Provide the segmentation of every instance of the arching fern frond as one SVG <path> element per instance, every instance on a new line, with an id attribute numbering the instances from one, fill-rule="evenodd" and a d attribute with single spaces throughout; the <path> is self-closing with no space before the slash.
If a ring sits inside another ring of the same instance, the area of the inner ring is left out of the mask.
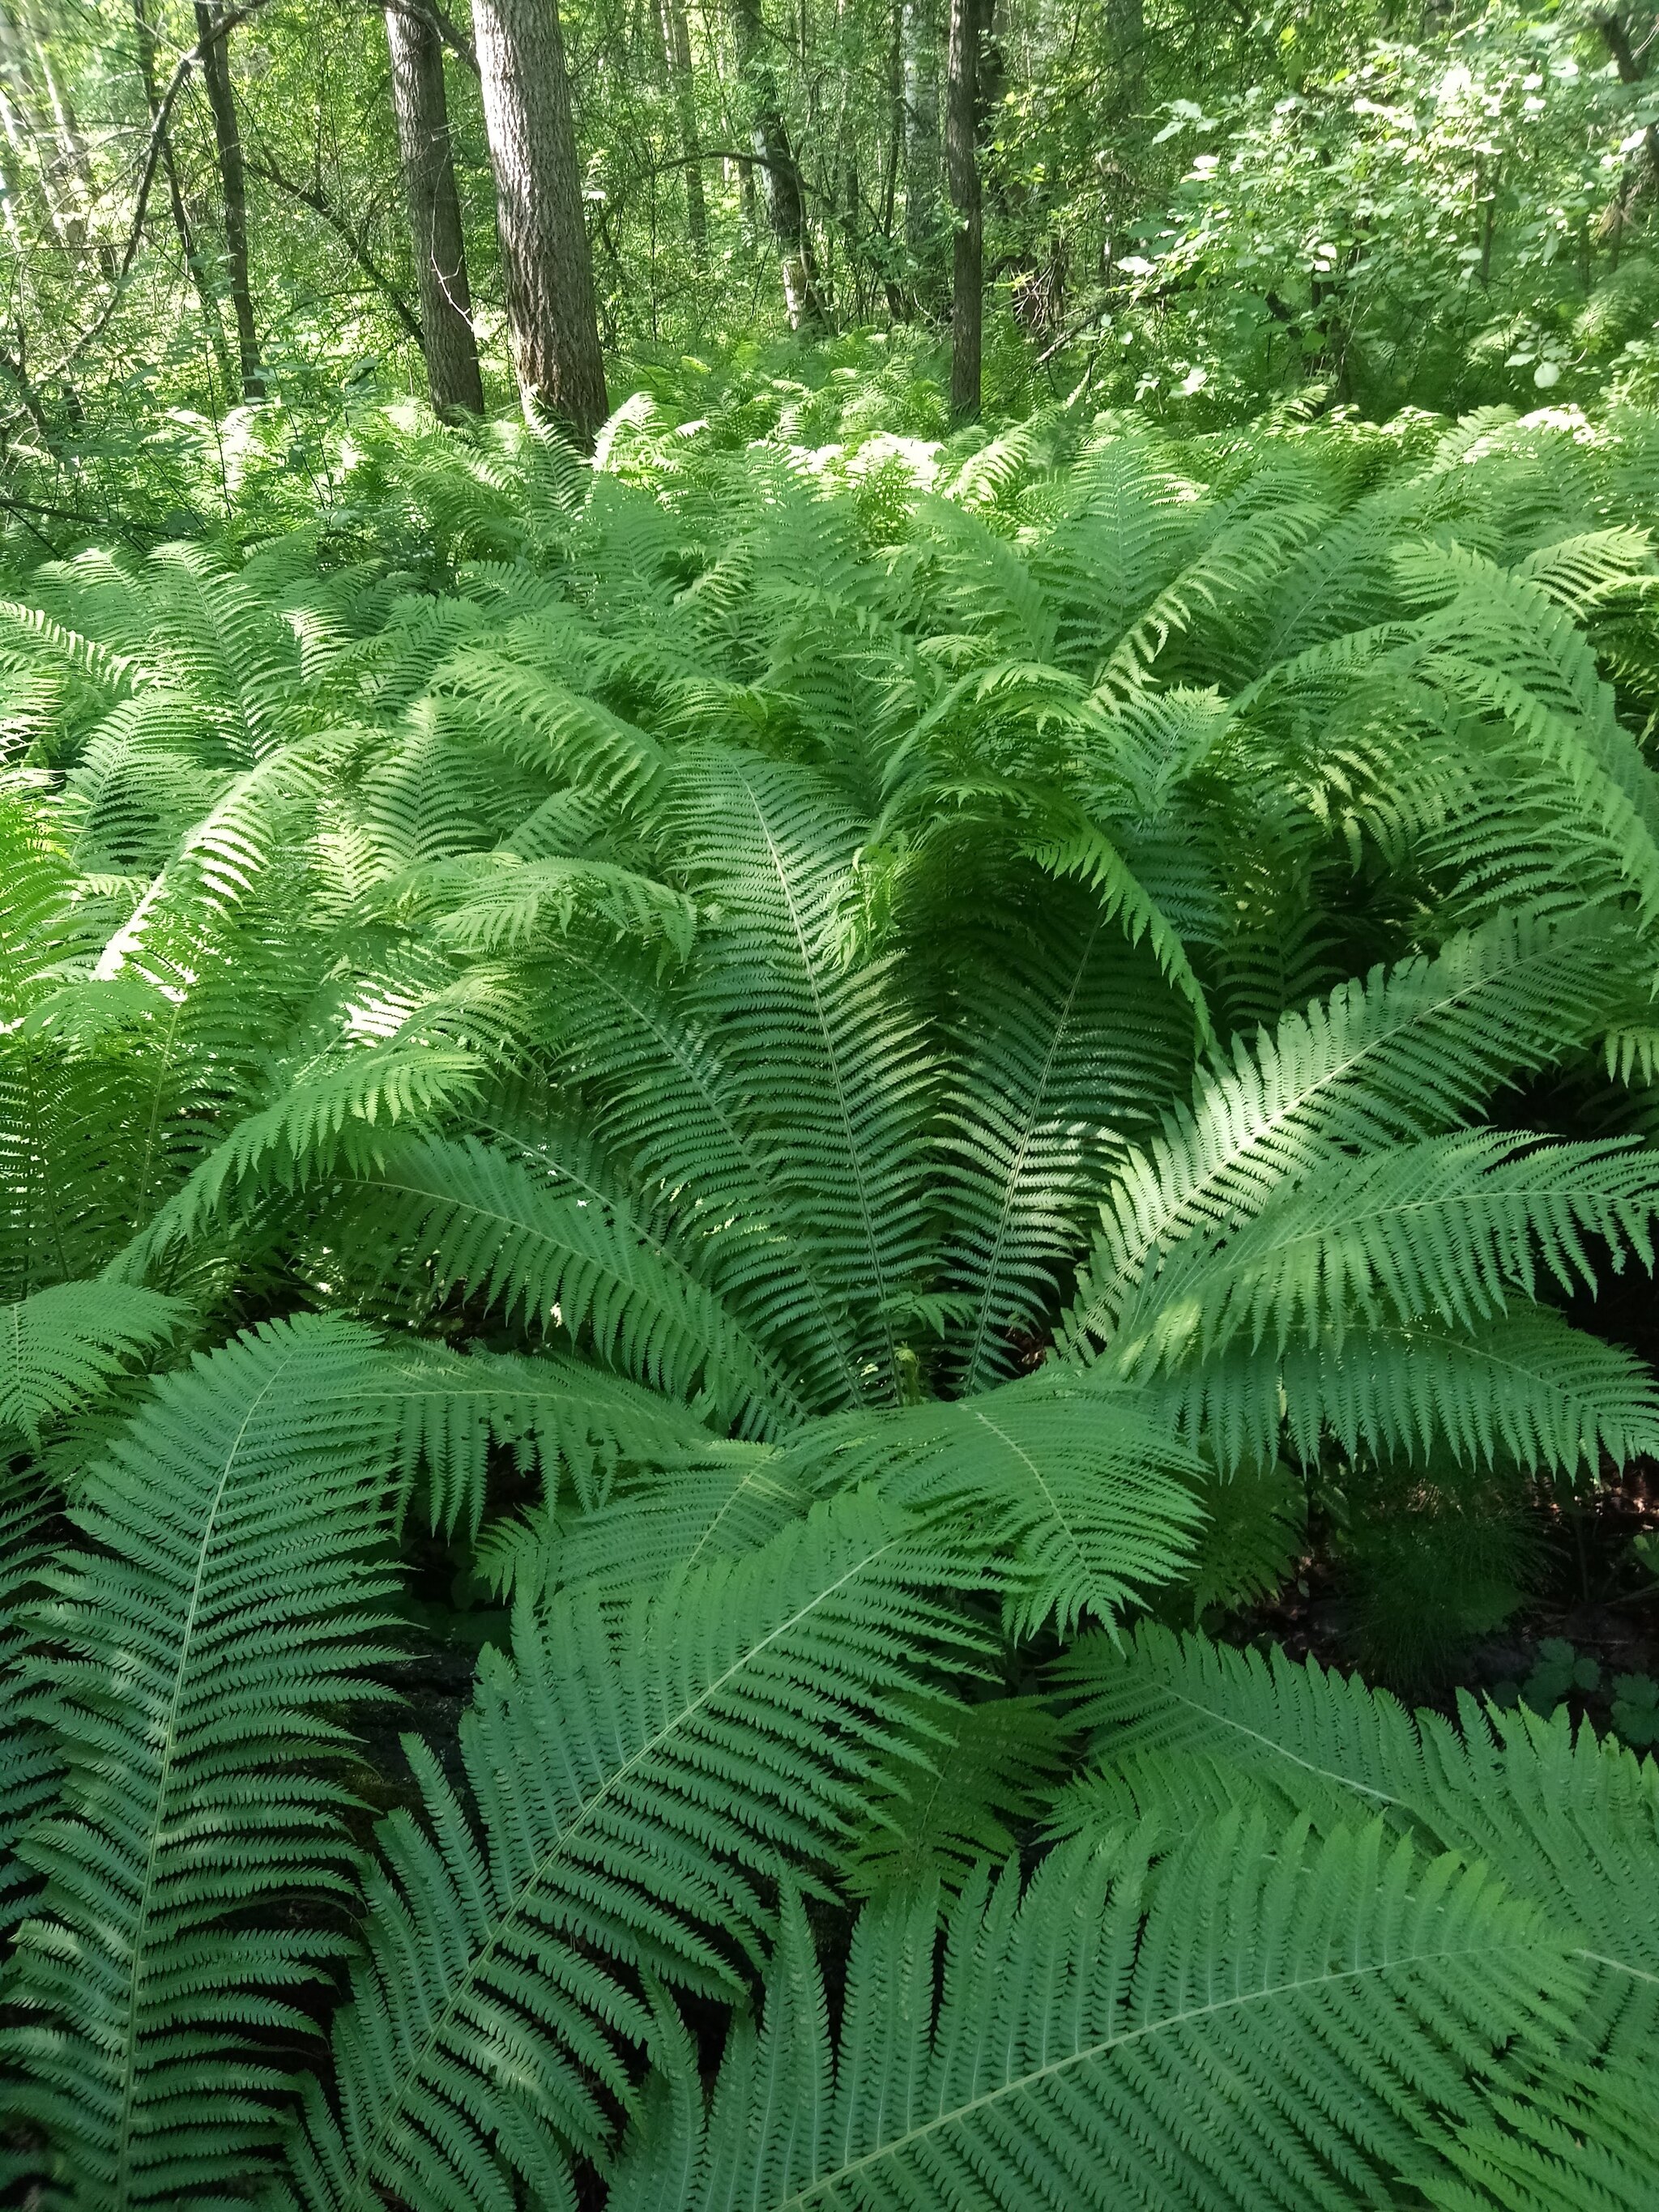
<path id="1" fill-rule="evenodd" d="M 1659 1158 L 1628 1140 L 1552 1145 L 1489 1132 L 1462 1132 L 1325 1166 L 1278 1197 L 1216 1250 L 1191 1239 L 1124 1314 L 1113 1353 L 1126 1371 L 1150 1371 L 1223 1351 L 1236 1342 L 1283 1350 L 1294 1340 L 1340 1349 L 1348 1333 L 1377 1322 L 1399 1325 L 1423 1318 L 1472 1328 L 1507 1311 L 1511 1297 L 1535 1296 L 1541 1277 L 1567 1292 L 1596 1284 L 1588 1243 L 1606 1244 L 1616 1270 L 1632 1250 L 1650 1269 L 1656 1255 L 1650 1225 L 1659 1209 Z"/>
<path id="2" fill-rule="evenodd" d="M 82 1410 L 103 1395 L 112 1379 L 124 1371 L 124 1363 L 166 1342 L 185 1317 L 180 1302 L 141 1288 L 95 1281 L 55 1285 L 0 1308 L 0 1432 L 9 1429 L 34 1444 L 42 1422 Z"/>
<path id="3" fill-rule="evenodd" d="M 1432 1845 L 1492 1868 L 1516 1895 L 1534 1901 L 1592 1976 L 1590 1996 L 1577 2021 L 1587 2046 L 1644 2052 L 1659 2025 L 1659 1919 L 1652 1901 L 1659 1860 L 1659 1769 L 1559 1715 L 1547 1721 L 1522 1707 L 1506 1714 L 1461 1692 L 1456 1725 L 1432 1711 L 1412 1715 L 1388 1692 L 1284 1654 L 1239 1650 L 1147 1625 L 1121 1650 L 1101 1636 L 1083 1640 L 1058 1663 L 1059 1683 L 1080 1698 L 1072 1717 L 1093 1728 L 1101 1770 L 1060 1796 L 1054 1820 L 1059 1830 L 1115 1826 L 1126 1818 L 1190 1817 L 1198 1807 L 1267 1803 L 1278 1814 L 1302 1813 L 1324 1829 L 1376 1814 Z"/>
<path id="4" fill-rule="evenodd" d="M 1220 1463 L 1232 1467 L 1272 1454 L 1283 1434 L 1299 1459 L 1311 1462 L 1328 1434 L 1352 1459 L 1361 1453 L 1425 1461 L 1443 1446 L 1462 1465 L 1490 1464 L 1501 1455 L 1519 1465 L 1594 1476 L 1605 1456 L 1621 1467 L 1632 1457 L 1659 1455 L 1659 1391 L 1646 1364 L 1623 1348 L 1575 1328 L 1546 1307 L 1520 1305 L 1466 1328 L 1426 1317 L 1400 1324 L 1366 1322 L 1339 1346 L 1288 1344 L 1276 1357 L 1268 1346 L 1237 1344 L 1146 1383 L 1151 1401 L 1184 1432 L 1201 1437 Z"/>
<path id="5" fill-rule="evenodd" d="M 848 1416 L 804 1427 L 789 1438 L 783 1466 L 820 1486 L 876 1483 L 906 1508 L 957 1524 L 983 1554 L 1005 1553 L 1007 1626 L 1015 1636 L 1030 1636 L 1052 1617 L 1064 1637 L 1085 1612 L 1109 1624 L 1119 1611 L 1181 1572 L 1204 1516 L 1198 1493 L 1204 1473 L 1195 1458 L 1144 1418 L 1137 1393 L 1086 1385 L 1059 1370 L 965 1400 L 931 1403 L 891 1413 Z"/>
<path id="6" fill-rule="evenodd" d="M 854 1934 L 838 2052 L 805 1914 L 792 1904 L 767 1991 L 764 2027 L 735 2026 L 706 2112 L 689 2037 L 664 2022 L 667 2072 L 654 2082 L 612 2189 L 612 2212 L 706 2211 L 739 2202 L 758 2212 L 817 2212 L 894 2205 L 939 2212 L 1023 2212 L 1045 2203 L 1094 2212 L 1137 2201 L 1168 2211 L 1272 2203 L 1331 2209 L 1389 2203 L 1396 2173 L 1427 2163 L 1447 2124 L 1473 2106 L 1462 2075 L 1571 2000 L 1575 1976 L 1531 1911 L 1486 1876 L 1445 1858 L 1421 1862 L 1375 1825 L 1314 1844 L 1257 1818 L 1207 1824 L 1154 1872 L 1119 1838 L 1059 1850 L 1024 1884 L 1018 1863 L 971 1882 L 946 1919 L 939 1986 L 934 1894 L 898 1895 L 868 1908 Z"/>
<path id="7" fill-rule="evenodd" d="M 897 1328 L 930 1255 L 933 1228 L 921 1144 L 934 1086 L 933 1056 L 920 1016 L 907 1002 L 890 957 L 848 966 L 838 957 L 837 917 L 861 830 L 823 778 L 735 752 L 702 757 L 678 780 L 672 817 L 695 884 L 721 908 L 721 926 L 708 932 L 709 960 L 694 1008 L 719 1033 L 722 1054 L 738 1073 L 777 1164 L 777 1176 L 819 1247 L 818 1273 L 860 1319 L 862 1356 L 874 1365 L 873 1390 L 898 1398 Z"/>
<path id="8" fill-rule="evenodd" d="M 1103 1207 L 1101 1236 L 1080 1280 L 1069 1334 L 1076 1346 L 1110 1335 L 1120 1312 L 1158 1257 L 1192 1233 L 1229 1230 L 1256 1212 L 1278 1188 L 1333 1158 L 1457 1125 L 1513 1073 L 1548 1063 L 1572 1041 L 1595 1031 L 1597 1008 L 1618 991 L 1626 955 L 1602 916 L 1554 933 L 1521 918 L 1508 918 L 1449 944 L 1433 962 L 1418 958 L 1348 984 L 1257 1038 L 1254 1053 L 1236 1039 L 1230 1060 L 1218 1060 L 1199 1085 L 1192 1109 L 1170 1115 L 1162 1138 L 1133 1159 Z"/>
<path id="9" fill-rule="evenodd" d="M 678 1260 L 652 1245 L 622 1207 L 562 1189 L 526 1162 L 474 1139 L 398 1139 L 386 1146 L 379 1166 L 340 1188 L 352 1206 L 348 1247 L 356 1262 L 370 1266 L 382 1279 L 415 1270 L 434 1297 L 464 1286 L 469 1296 L 544 1333 L 557 1327 L 587 1342 L 605 1362 L 684 1401 L 700 1395 L 724 1416 L 762 1432 L 800 1413 L 789 1382 L 720 1301 Z"/>
<path id="10" fill-rule="evenodd" d="M 971 1302 L 951 1345 L 951 1364 L 965 1395 L 1004 1378 L 1016 1367 L 1021 1335 L 1036 1335 L 1063 1266 L 1083 1242 L 1085 1204 L 1102 1170 L 1176 1086 L 1190 1051 L 1191 1021 L 1182 1018 L 1145 953 L 1131 951 L 1103 916 L 1071 930 L 1061 921 L 1028 947 L 1015 945 L 1005 960 L 978 960 L 958 1018 L 955 1073 L 944 1109 L 940 1147 L 949 1232 L 943 1271 L 949 1287 Z"/>
<path id="11" fill-rule="evenodd" d="M 921 1736 L 915 1703 L 940 1664 L 975 1671 L 985 1649 L 947 1602 L 965 1570 L 866 1498 L 835 1503 L 749 1558 L 712 1563 L 658 1601 L 645 1593 L 622 1607 L 577 1591 L 518 1616 L 513 1660 L 488 1659 L 460 1733 L 479 1828 L 425 1746 L 408 1742 L 425 1802 L 425 1823 L 398 1813 L 380 1831 L 381 1863 L 370 1876 L 368 1949 L 334 2033 L 334 2100 L 313 2086 L 292 2161 L 298 2198 L 318 2212 L 370 2212 L 387 2191 L 438 2212 L 511 2212 L 515 2173 L 544 2205 L 570 2203 L 565 2154 L 599 2149 L 607 2131 L 595 2084 L 626 2102 L 629 2087 L 617 2045 L 651 2039 L 644 1974 L 730 1999 L 773 1920 L 766 1890 L 783 1869 L 821 1858 L 844 1832 L 861 1780 L 886 1750 Z"/>
<path id="12" fill-rule="evenodd" d="M 585 1505 L 604 1496 L 619 1464 L 680 1467 L 710 1448 L 708 1432 L 674 1401 L 581 1361 L 547 1352 L 533 1356 L 474 1351 L 465 1356 L 434 1344 L 417 1341 L 387 1353 L 383 1368 L 385 1401 L 397 1428 L 398 1462 L 406 1486 L 423 1474 L 430 1525 L 448 1532 L 463 1526 L 476 1538 L 482 1520 L 490 1449 L 509 1451 L 521 1472 L 534 1468 L 544 1484 L 544 1511 L 556 1505 L 567 1482 Z"/>
<path id="13" fill-rule="evenodd" d="M 394 1571 L 374 1556 L 384 1540 L 389 1454 L 375 1410 L 378 1346 L 360 1326 L 312 1316 L 260 1329 L 167 1378 L 81 1486 L 71 1516 L 82 1540 L 46 1570 L 29 1708 L 66 1771 L 60 1808 L 24 1838 L 21 1855 L 47 1882 L 35 1916 L 20 1929 L 9 2051 L 31 2069 L 16 2104 L 40 2125 L 88 2212 L 210 2200 L 262 2170 L 283 2075 L 260 2045 L 270 2029 L 305 2037 L 310 2022 L 286 1993 L 318 1978 L 343 1947 L 315 1908 L 350 1891 L 346 1793 L 313 1771 L 350 1743 L 340 1709 L 374 1693 L 361 1671 L 392 1654 L 381 1644 Z"/>
<path id="14" fill-rule="evenodd" d="M 1659 2199 L 1659 2106 L 1650 2069 L 1639 2062 L 1593 2069 L 1561 2065 L 1532 2072 L 1513 2094 L 1492 2093 L 1487 2113 L 1467 2120 L 1444 2150 L 1454 2173 L 1425 2177 L 1423 2189 L 1435 2212 L 1644 2212 Z"/>
<path id="15" fill-rule="evenodd" d="M 559 1586 L 613 1594 L 649 1585 L 661 1588 L 715 1559 L 755 1552 L 810 1509 L 811 1494 L 784 1470 L 778 1446 L 737 1442 L 686 1451 L 676 1464 L 624 1476 L 605 1502 L 578 1514 L 538 1507 L 486 1529 L 475 1551 L 475 1571 L 501 1595 L 532 1600 Z"/>

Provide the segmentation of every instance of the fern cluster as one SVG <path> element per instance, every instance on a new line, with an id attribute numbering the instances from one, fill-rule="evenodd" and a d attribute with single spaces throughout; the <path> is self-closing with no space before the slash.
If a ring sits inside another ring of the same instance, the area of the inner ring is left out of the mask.
<path id="1" fill-rule="evenodd" d="M 313 2208 L 714 2207 L 1505 2206 L 1650 2201 L 1659 1779 L 1591 1732 L 1465 1703 L 1455 1726 L 1334 1674 L 1231 1651 L 1190 1626 L 1276 1583 L 1296 1553 L 1305 1480 L 1577 1481 L 1659 1447 L 1653 1377 L 1562 1310 L 1609 1271 L 1654 1261 L 1659 791 L 1640 738 L 1659 703 L 1649 422 L 1278 427 L 1175 448 L 1128 420 L 1039 418 L 964 458 L 890 439 L 830 454 L 672 431 L 631 404 L 581 464 L 551 436 L 383 434 L 360 529 L 49 565 L 0 617 L 0 1173 L 6 1622 L 0 1698 L 11 2160 L 47 2202 L 80 2209 L 263 2202 Z M 406 1563 L 435 1540 L 512 1607 L 451 1745 L 410 1737 L 371 1824 L 351 1710 L 386 1695 Z"/>

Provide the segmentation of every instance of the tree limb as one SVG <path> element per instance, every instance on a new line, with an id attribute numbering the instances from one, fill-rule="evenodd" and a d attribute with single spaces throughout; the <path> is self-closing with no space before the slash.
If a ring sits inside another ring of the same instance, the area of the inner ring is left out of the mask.
<path id="1" fill-rule="evenodd" d="M 343 244 L 360 269 L 386 299 L 406 336 L 424 352 L 424 337 L 420 321 L 391 277 L 374 260 L 364 240 L 319 187 L 305 185 L 283 173 L 271 161 L 255 157 L 246 162 L 250 170 L 288 197 L 313 211 Z"/>

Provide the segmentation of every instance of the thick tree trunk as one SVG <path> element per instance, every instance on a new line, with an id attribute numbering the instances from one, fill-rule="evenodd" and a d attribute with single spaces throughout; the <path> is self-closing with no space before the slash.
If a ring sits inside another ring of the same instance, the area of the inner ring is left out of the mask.
<path id="1" fill-rule="evenodd" d="M 385 14 L 404 181 L 419 289 L 420 325 L 433 410 L 442 418 L 483 414 L 484 403 L 448 126 L 441 40 L 431 22 L 389 0 Z"/>
<path id="2" fill-rule="evenodd" d="M 695 157 L 699 145 L 691 48 L 683 0 L 660 0 L 659 15 L 665 61 L 677 115 L 684 168 L 687 229 L 694 258 L 700 267 L 706 262 L 708 228 L 702 169 Z"/>
<path id="3" fill-rule="evenodd" d="M 580 443 L 589 447 L 609 410 L 566 64 L 557 0 L 475 0 L 474 21 L 485 124 L 497 194 L 497 222 L 505 276 L 509 331 L 518 381 L 526 410 L 542 410 L 568 424 Z"/>
<path id="4" fill-rule="evenodd" d="M 780 258 L 787 316 L 792 329 L 813 334 L 828 327 L 806 223 L 799 175 L 781 112 L 774 76 L 766 56 L 760 0 L 733 0 L 732 16 L 738 64 L 751 118 L 752 139 L 773 237 Z"/>
<path id="5" fill-rule="evenodd" d="M 977 419 L 981 407 L 982 325 L 982 246 L 981 192 L 976 135 L 977 67 L 981 0 L 951 0 L 945 126 L 945 173 L 955 225 L 953 240 L 951 418 L 957 425 Z"/>
<path id="6" fill-rule="evenodd" d="M 195 12 L 204 82 L 213 122 L 224 208 L 228 274 L 237 333 L 243 398 L 250 400 L 264 397 L 264 386 L 252 298 L 245 163 L 230 81 L 228 33 L 220 27 L 217 11 L 210 0 L 196 0 Z"/>

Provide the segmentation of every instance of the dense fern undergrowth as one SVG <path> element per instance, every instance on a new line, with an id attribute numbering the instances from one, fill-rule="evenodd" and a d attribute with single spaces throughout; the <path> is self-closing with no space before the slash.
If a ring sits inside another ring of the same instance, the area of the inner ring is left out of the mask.
<path id="1" fill-rule="evenodd" d="M 1176 447 L 1128 418 L 1040 418 L 969 453 L 884 435 L 826 449 L 667 426 L 635 405 L 580 463 L 553 437 L 360 425 L 337 501 L 313 529 L 51 562 L 0 612 L 0 1091 L 3 1102 L 5 2137 L 11 2178 L 39 2205 L 843 2212 L 843 2208 L 1638 2207 L 1659 2202 L 1659 1774 L 1590 1727 L 1461 1698 L 1455 1717 L 1211 1632 L 1291 1569 L 1312 1486 L 1353 1503 L 1431 1489 L 1484 1516 L 1542 1481 L 1583 1492 L 1659 1443 L 1659 1392 L 1637 1358 L 1575 1325 L 1588 1286 L 1655 1259 L 1659 792 L 1644 744 L 1659 699 L 1658 418 L 1275 422 Z M 451 1742 L 409 1736 L 377 1822 L 363 1810 L 362 1730 L 411 1644 L 410 1560 L 435 1546 L 511 1611 Z"/>

